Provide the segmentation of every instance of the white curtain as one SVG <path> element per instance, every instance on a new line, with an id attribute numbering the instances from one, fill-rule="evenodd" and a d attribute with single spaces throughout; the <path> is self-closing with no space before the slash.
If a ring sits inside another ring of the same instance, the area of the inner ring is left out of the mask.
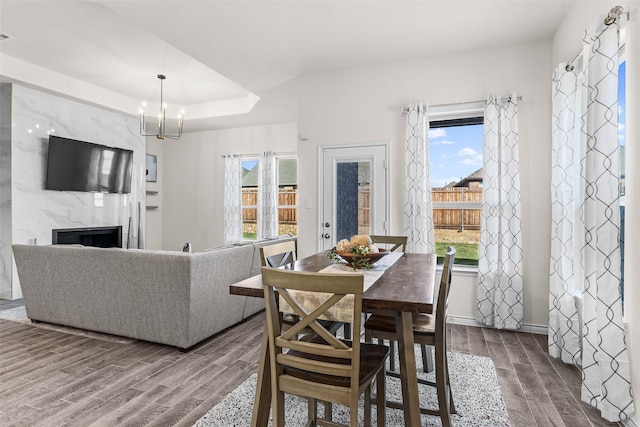
<path id="1" fill-rule="evenodd" d="M 262 152 L 259 161 L 258 198 L 258 227 L 257 238 L 258 240 L 277 237 L 278 233 L 278 213 L 277 209 L 278 197 L 278 190 L 276 174 L 276 157 L 274 152 Z"/>
<path id="2" fill-rule="evenodd" d="M 603 418 L 613 422 L 628 419 L 634 412 L 620 291 L 619 168 L 618 115 L 618 34 L 616 25 L 612 25 L 597 38 L 595 30 L 587 32 L 580 66 L 568 73 L 562 63 L 556 70 L 553 81 L 552 234 L 550 285 L 549 354 L 580 366 L 583 376 L 581 396 L 583 401 L 600 410 Z"/>
<path id="3" fill-rule="evenodd" d="M 242 241 L 242 181 L 242 163 L 240 155 L 225 155 L 224 184 L 224 240 L 226 244 L 236 243 Z"/>
<path id="4" fill-rule="evenodd" d="M 517 95 L 504 99 L 491 95 L 486 102 L 484 122 L 483 176 L 483 200 L 481 210 L 481 229 L 479 253 L 476 320 L 483 324 L 493 326 L 500 329 L 518 329 L 522 326 L 523 312 L 522 228 L 521 223 L 517 103 Z"/>
<path id="5" fill-rule="evenodd" d="M 428 118 L 427 107 L 420 103 L 409 105 L 406 117 L 406 144 L 405 159 L 406 167 L 405 190 L 406 197 L 403 208 L 404 228 L 403 233 L 408 236 L 406 252 L 421 253 L 435 253 L 434 236 L 434 229 L 432 213 L 431 185 L 429 175 Z"/>

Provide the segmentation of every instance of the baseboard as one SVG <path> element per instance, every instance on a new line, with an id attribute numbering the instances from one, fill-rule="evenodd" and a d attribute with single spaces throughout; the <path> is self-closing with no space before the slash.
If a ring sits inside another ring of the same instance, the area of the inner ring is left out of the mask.
<path id="1" fill-rule="evenodd" d="M 473 318 L 461 316 L 447 316 L 447 321 L 452 324 L 456 324 L 461 325 L 479 327 L 489 327 L 478 322 Z M 544 325 L 525 324 L 517 331 L 523 332 L 546 335 L 548 334 L 548 326 Z"/>

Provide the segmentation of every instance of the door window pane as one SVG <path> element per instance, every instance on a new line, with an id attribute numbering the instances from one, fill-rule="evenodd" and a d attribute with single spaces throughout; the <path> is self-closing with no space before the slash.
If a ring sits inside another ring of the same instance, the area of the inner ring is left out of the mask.
<path id="1" fill-rule="evenodd" d="M 350 239 L 353 235 L 360 234 L 371 234 L 371 206 L 370 199 L 371 175 L 370 177 L 371 166 L 370 162 L 337 162 L 336 179 L 337 190 L 336 198 L 336 241 L 344 239 Z"/>

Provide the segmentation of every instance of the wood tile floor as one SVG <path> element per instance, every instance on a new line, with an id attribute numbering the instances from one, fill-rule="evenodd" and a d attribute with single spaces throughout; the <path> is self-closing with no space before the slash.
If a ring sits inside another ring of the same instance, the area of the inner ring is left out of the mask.
<path id="1" fill-rule="evenodd" d="M 264 314 L 260 313 L 247 321 L 219 334 L 187 353 L 166 346 L 137 341 L 127 344 L 117 343 L 58 332 L 0 319 L 0 426 L 190 426 L 257 369 Z M 454 325 L 450 329 L 450 344 L 453 351 L 491 357 L 495 364 L 512 426 L 593 426 L 618 425 L 605 422 L 594 409 L 580 402 L 580 374 L 576 369 L 549 358 L 546 350 L 546 336 Z M 0 301 L 0 310 L 14 306 L 21 302 Z"/>

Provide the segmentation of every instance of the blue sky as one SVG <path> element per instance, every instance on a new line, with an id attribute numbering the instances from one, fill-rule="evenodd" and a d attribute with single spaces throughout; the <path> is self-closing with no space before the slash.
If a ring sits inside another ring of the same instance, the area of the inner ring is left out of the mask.
<path id="1" fill-rule="evenodd" d="M 482 167 L 483 125 L 469 125 L 429 129 L 429 151 L 431 187 L 442 187 L 453 181 L 459 181 Z"/>

